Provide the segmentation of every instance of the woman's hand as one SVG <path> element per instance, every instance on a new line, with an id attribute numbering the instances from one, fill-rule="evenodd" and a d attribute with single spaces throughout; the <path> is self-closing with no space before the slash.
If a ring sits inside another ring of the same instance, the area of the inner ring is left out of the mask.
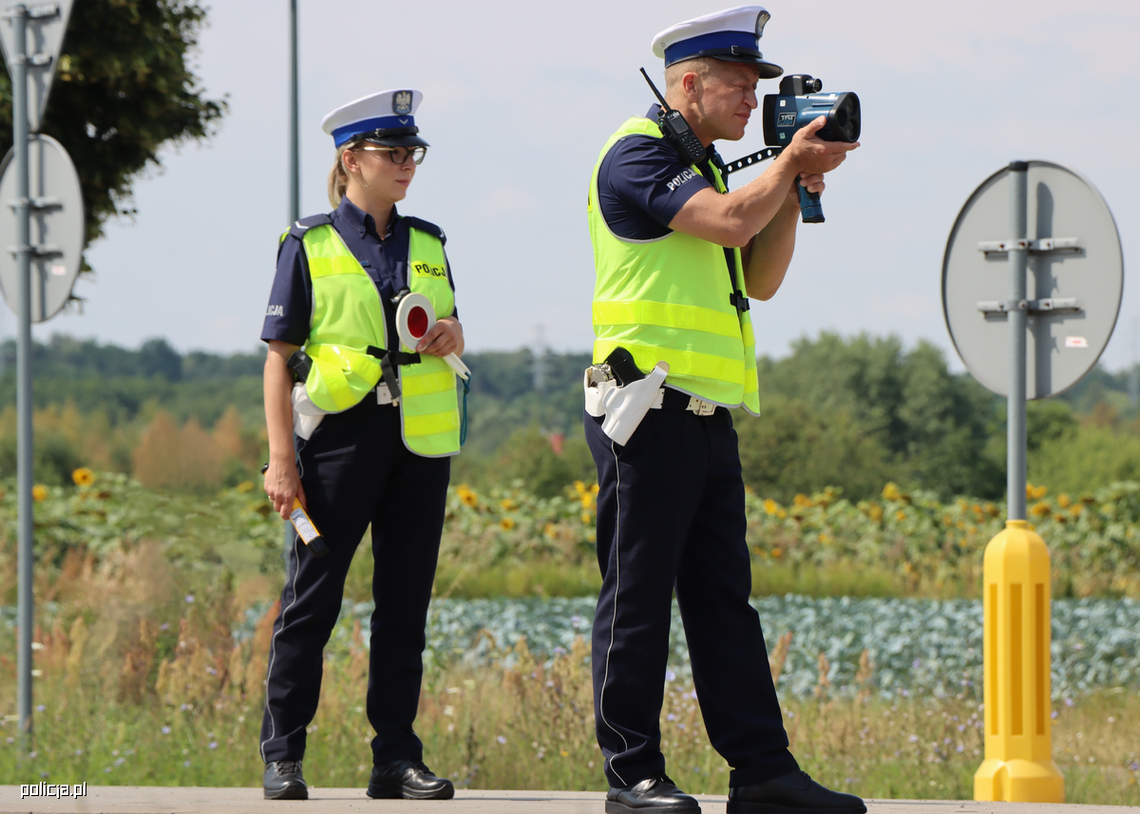
<path id="1" fill-rule="evenodd" d="M 264 480 L 264 488 L 274 506 L 274 510 L 284 519 L 288 519 L 293 509 L 294 499 L 299 499 L 303 507 L 307 508 L 307 502 L 295 463 L 292 459 L 277 460 L 271 459 Z"/>
<path id="2" fill-rule="evenodd" d="M 458 320 L 453 317 L 445 317 L 438 320 L 432 328 L 420 339 L 414 351 L 440 357 L 453 353 L 461 355 L 464 347 L 462 327 Z"/>
<path id="3" fill-rule="evenodd" d="M 307 510 L 307 505 L 294 458 L 291 395 L 293 387 L 292 376 L 287 366 L 287 360 L 298 347 L 274 339 L 269 344 L 264 373 L 264 399 L 270 455 L 270 459 L 265 472 L 264 487 L 277 512 L 284 518 L 288 518 L 293 508 L 293 499 L 298 497 Z"/>

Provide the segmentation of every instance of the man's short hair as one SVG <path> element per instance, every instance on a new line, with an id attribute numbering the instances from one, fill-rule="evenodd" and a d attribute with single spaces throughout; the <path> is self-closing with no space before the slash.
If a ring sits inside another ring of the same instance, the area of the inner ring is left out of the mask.
<path id="1" fill-rule="evenodd" d="M 667 93 L 679 86 L 682 78 L 685 74 L 691 72 L 697 74 L 702 80 L 706 79 L 714 69 L 713 63 L 715 59 L 702 57 L 686 60 L 672 64 L 666 68 L 664 73 Z"/>

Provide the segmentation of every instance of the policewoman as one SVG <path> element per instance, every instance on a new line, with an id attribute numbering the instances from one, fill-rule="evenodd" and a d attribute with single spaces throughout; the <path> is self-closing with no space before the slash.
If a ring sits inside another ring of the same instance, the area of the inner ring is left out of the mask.
<path id="1" fill-rule="evenodd" d="M 447 799 L 454 795 L 452 782 L 435 776 L 422 761 L 422 745 L 413 728 L 420 692 L 426 616 L 436 566 L 449 476 L 449 458 L 461 448 L 455 374 L 442 357 L 463 351 L 463 333 L 454 308 L 453 286 L 440 227 L 397 212 L 428 149 L 413 119 L 423 94 L 402 88 L 373 94 L 331 111 L 321 123 L 337 149 L 329 179 L 330 213 L 299 220 L 281 239 L 275 277 L 261 339 L 270 345 L 263 378 L 270 456 L 263 486 L 277 511 L 286 518 L 298 498 L 322 536 L 329 553 L 320 558 L 295 535 L 288 553 L 289 569 L 271 639 L 260 751 L 265 765 L 264 792 L 267 799 L 307 799 L 308 791 L 302 772 L 307 727 L 316 713 L 322 677 L 322 653 L 340 610 L 345 579 L 354 551 L 370 525 L 374 562 L 367 716 L 373 728 L 373 768 L 366 794 L 375 798 Z M 406 290 L 428 297 L 438 319 L 413 348 L 402 344 L 397 333 L 395 300 Z"/>
<path id="2" fill-rule="evenodd" d="M 760 406 L 749 299 L 768 300 L 781 285 L 792 257 L 799 214 L 797 185 L 822 192 L 824 173 L 836 168 L 853 145 L 822 141 L 814 135 L 824 120 L 803 128 L 762 176 L 730 193 L 708 152 L 716 139 L 739 140 L 756 109 L 759 82 L 780 76 L 782 68 L 763 59 L 758 43 L 769 13 L 759 6 L 744 6 L 678 23 L 653 40 L 653 52 L 665 62 L 665 99 L 686 120 L 701 151 L 672 136 L 658 106 L 622 124 L 601 150 L 590 185 L 588 219 L 597 275 L 593 302 L 594 364 L 587 370 L 585 432 L 598 470 L 597 551 L 603 579 L 593 627 L 592 660 L 597 735 L 609 784 L 606 814 L 697 814 L 700 804 L 677 787 L 665 772 L 660 721 L 674 592 L 682 615 L 696 692 L 711 744 L 730 764 L 728 814 L 859 814 L 866 810 L 860 798 L 827 790 L 803 773 L 791 753 L 756 611 L 748 604 L 751 585 L 744 487 L 731 407 L 746 421 Z"/>

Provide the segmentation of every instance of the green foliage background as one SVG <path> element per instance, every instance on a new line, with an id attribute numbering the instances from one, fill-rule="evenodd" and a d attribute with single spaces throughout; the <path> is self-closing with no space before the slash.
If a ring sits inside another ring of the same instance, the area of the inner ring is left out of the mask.
<path id="1" fill-rule="evenodd" d="M 191 66 L 200 30 L 205 23 L 206 8 L 193 0 L 79 0 L 73 7 L 44 117 L 43 132 L 61 142 L 77 168 L 84 197 L 87 244 L 101 238 L 105 221 L 114 215 L 132 215 L 131 184 L 144 172 L 162 167 L 158 152 L 163 146 L 208 138 L 227 109 L 225 99 L 206 99 Z M 5 67 L 0 64 L 0 144 L 5 148 L 12 143 L 12 107 L 11 82 Z"/>
<path id="2" fill-rule="evenodd" d="M 786 358 L 759 360 L 762 416 L 735 415 L 745 481 L 760 495 L 783 502 L 830 486 L 852 501 L 875 498 L 887 482 L 932 492 L 944 501 L 958 494 L 992 500 L 1005 496 L 1005 405 L 966 374 L 951 372 L 942 351 L 924 342 L 908 350 L 897 337 L 823 335 L 797 340 Z M 265 444 L 261 377 L 263 350 L 224 356 L 200 352 L 180 354 L 163 339 L 151 339 L 135 350 L 57 335 L 33 349 L 35 407 L 40 410 L 71 405 L 83 427 L 67 426 L 63 419 L 37 427 L 37 478 L 46 483 L 68 483 L 72 467 L 85 464 L 83 434 L 113 439 L 115 448 L 100 466 L 131 473 L 133 451 L 160 410 L 181 424 L 193 420 L 205 428 L 215 427 L 228 408 L 235 408 L 246 435 Z M 588 353 L 545 354 L 541 389 L 536 389 L 536 356 L 530 351 L 469 353 L 464 358 L 474 372 L 469 400 L 468 444 L 453 464 L 453 481 L 482 489 L 519 482 L 539 497 L 559 496 L 567 483 L 596 477 L 582 432 L 581 375 L 589 360 Z M 1028 405 L 1029 480 L 1057 492 L 1083 494 L 1119 481 L 1140 480 L 1140 414 L 1128 398 L 1129 372 L 1111 373 L 1097 367 L 1068 394 Z M 12 475 L 15 441 L 3 418 L 14 403 L 14 347 L 11 341 L 0 348 L 0 477 Z M 230 470 L 225 481 L 231 485 L 254 475 Z"/>

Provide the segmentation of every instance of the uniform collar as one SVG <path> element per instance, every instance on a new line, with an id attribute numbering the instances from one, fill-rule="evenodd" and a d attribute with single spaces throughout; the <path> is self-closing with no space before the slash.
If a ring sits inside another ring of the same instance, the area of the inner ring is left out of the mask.
<path id="1" fill-rule="evenodd" d="M 342 219 L 346 227 L 354 231 L 359 237 L 363 237 L 367 234 L 371 234 L 378 238 L 382 237 L 372 216 L 358 207 L 345 197 L 338 206 L 337 213 L 338 217 Z M 400 218 L 394 205 L 391 225 L 394 230 Z"/>

